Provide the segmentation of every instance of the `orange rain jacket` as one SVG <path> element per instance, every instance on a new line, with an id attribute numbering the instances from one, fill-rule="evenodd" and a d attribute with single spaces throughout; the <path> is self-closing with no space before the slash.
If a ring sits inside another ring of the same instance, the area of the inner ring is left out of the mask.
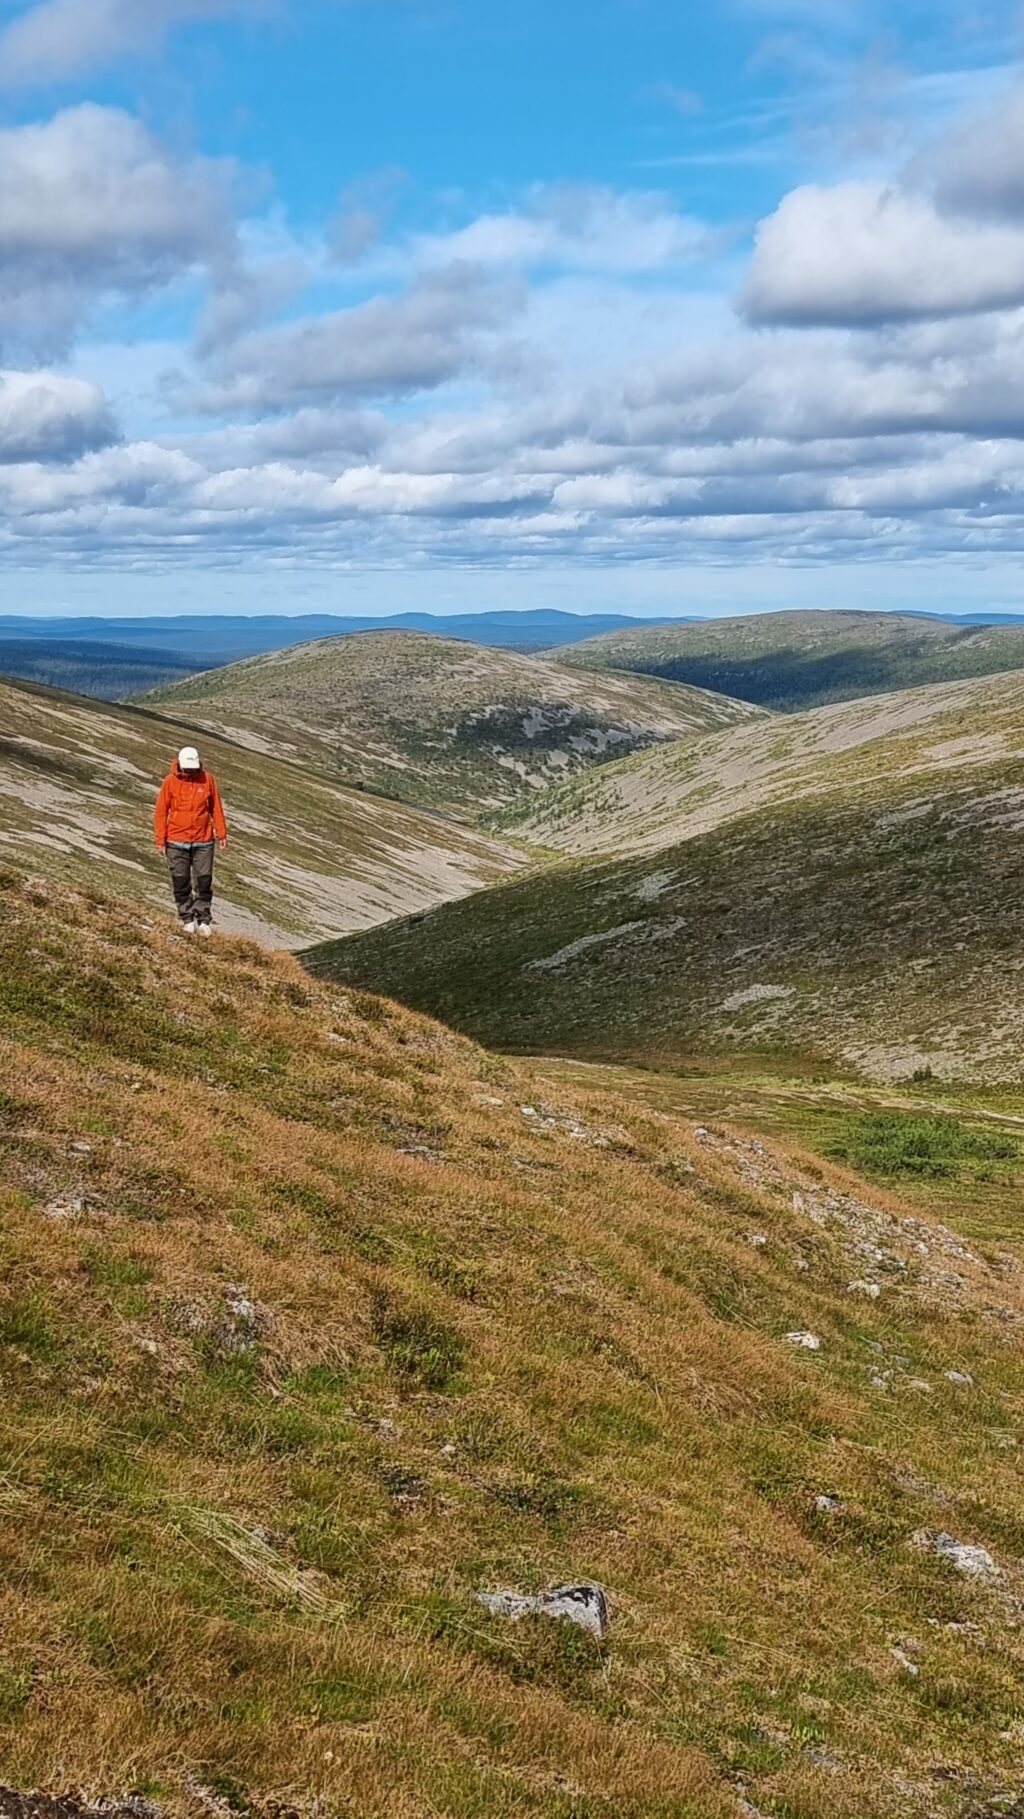
<path id="1" fill-rule="evenodd" d="M 184 773 L 176 763 L 164 781 L 154 809 L 154 830 L 157 845 L 174 844 L 189 845 L 227 839 L 227 825 L 217 784 L 212 774 L 204 770 L 194 773 Z"/>

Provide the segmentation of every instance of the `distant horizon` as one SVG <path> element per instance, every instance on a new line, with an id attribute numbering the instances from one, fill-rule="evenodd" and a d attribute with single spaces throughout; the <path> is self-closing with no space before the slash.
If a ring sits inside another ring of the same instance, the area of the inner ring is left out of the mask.
<path id="1" fill-rule="evenodd" d="M 229 608 L 149 612 L 81 613 L 42 609 L 32 613 L 0 613 L 0 627 L 57 624 L 102 625 L 207 622 L 225 620 L 256 623 L 283 620 L 347 623 L 374 620 L 383 625 L 402 619 L 434 619 L 447 622 L 516 619 L 580 619 L 594 622 L 634 620 L 639 624 L 710 623 L 731 618 L 760 617 L 783 613 L 804 614 L 813 611 L 943 619 L 1024 619 L 1024 611 L 975 609 L 960 614 L 936 608 L 900 606 L 791 606 L 751 607 L 721 612 L 643 613 L 628 609 L 593 611 L 583 609 L 535 607 L 480 608 L 476 611 L 449 612 L 421 609 L 377 614 L 367 611 L 290 610 L 286 608 L 255 613 Z"/>
<path id="2" fill-rule="evenodd" d="M 730 0 L 698 9 L 670 0 L 522 0 L 508 8 L 464 0 L 0 0 L 0 536 L 7 594 L 28 617 L 332 611 L 383 618 L 408 609 L 440 614 L 531 603 L 632 617 L 734 616 L 803 607 L 968 614 L 1024 612 L 1024 159 L 1024 47 L 1019 0 L 965 7 L 952 0 Z"/>

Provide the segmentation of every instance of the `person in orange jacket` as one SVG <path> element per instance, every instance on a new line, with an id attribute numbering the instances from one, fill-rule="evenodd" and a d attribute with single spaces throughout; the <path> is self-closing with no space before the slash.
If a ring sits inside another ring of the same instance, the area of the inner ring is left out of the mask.
<path id="1" fill-rule="evenodd" d="M 184 932 L 209 937 L 212 932 L 212 904 L 215 842 L 222 852 L 227 846 L 228 828 L 215 777 L 203 768 L 198 751 L 192 747 L 183 747 L 163 784 L 154 809 L 154 828 L 157 850 L 167 856 L 177 911 Z"/>

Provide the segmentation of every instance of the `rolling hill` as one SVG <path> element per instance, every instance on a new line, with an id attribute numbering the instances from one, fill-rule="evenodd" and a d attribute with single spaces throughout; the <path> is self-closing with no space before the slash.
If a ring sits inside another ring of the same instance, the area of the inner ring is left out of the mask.
<path id="1" fill-rule="evenodd" d="M 707 1054 L 769 1057 L 790 1068 L 843 1067 L 871 1079 L 901 1079 L 926 1069 L 948 1081 L 1024 1079 L 1024 676 L 947 691 L 913 691 L 872 705 L 876 738 L 858 745 L 866 714 L 828 709 L 767 727 L 769 738 L 737 753 L 735 732 L 680 758 L 679 773 L 656 753 L 619 767 L 588 823 L 587 839 L 635 849 L 625 855 L 577 861 L 315 952 L 310 964 L 335 978 L 373 986 L 504 1049 L 672 1063 Z M 564 803 L 543 818 L 542 837 L 574 842 Z"/>
<path id="2" fill-rule="evenodd" d="M 642 673 L 739 697 L 777 711 L 789 712 L 877 693 L 1024 668 L 1024 625 L 957 624 L 910 615 L 847 611 L 791 611 L 614 632 L 548 653 L 553 660 L 575 667 Z"/>
<path id="3" fill-rule="evenodd" d="M 393 1005 L 311 981 L 292 957 L 229 939 L 201 951 L 124 918 L 118 900 L 0 878 L 0 1559 L 0 1761 L 10 1786 L 80 1791 L 64 1805 L 4 1798 L 10 1814 L 344 1814 L 353 1819 L 742 1819 L 1005 1819 L 1019 1790 L 1024 1573 L 1018 1461 L 1024 1300 L 1016 1234 L 976 1243 L 836 1166 L 592 1091 L 558 1088 Z M 479 1600 L 583 1581 L 607 1599 L 604 1636 L 540 1614 L 509 1623 Z"/>
<path id="4" fill-rule="evenodd" d="M 886 788 L 888 780 L 953 771 L 968 777 L 973 768 L 1002 762 L 1010 779 L 1024 752 L 1024 674 L 920 688 L 738 725 L 715 735 L 653 749 L 557 785 L 494 818 L 492 823 L 547 851 L 578 855 L 618 851 L 653 851 L 670 842 L 705 832 L 737 816 L 844 788 Z"/>
<path id="5" fill-rule="evenodd" d="M 506 875 L 518 862 L 495 841 L 407 809 L 344 790 L 298 769 L 207 736 L 203 749 L 225 795 L 234 839 L 218 865 L 219 925 L 281 945 L 294 946 L 433 903 Z M 107 705 L 36 686 L 0 680 L 0 863 L 24 872 L 99 886 L 124 898 L 122 916 L 132 921 L 140 903 L 166 911 L 170 902 L 165 866 L 153 849 L 150 817 L 155 794 L 177 747 L 196 738 L 194 729 L 134 709 Z"/>
<path id="6" fill-rule="evenodd" d="M 452 813 L 472 816 L 501 807 L 553 780 L 647 745 L 754 718 L 759 710 L 700 691 L 639 677 L 582 674 L 516 653 L 407 632 L 368 633 L 296 646 L 177 683 L 144 697 L 145 704 L 226 734 L 253 749 L 282 751 L 337 779 Z"/>

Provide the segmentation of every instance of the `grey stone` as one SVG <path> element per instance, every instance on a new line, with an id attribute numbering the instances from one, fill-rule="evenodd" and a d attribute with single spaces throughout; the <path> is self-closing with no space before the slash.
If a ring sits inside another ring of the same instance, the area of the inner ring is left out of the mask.
<path id="1" fill-rule="evenodd" d="M 958 1571 L 966 1576 L 991 1582 L 1001 1577 L 1000 1569 L 991 1555 L 981 1546 L 962 1543 L 944 1531 L 919 1530 L 911 1537 L 913 1546 L 927 1550 L 946 1560 Z"/>
<path id="2" fill-rule="evenodd" d="M 477 1601 L 493 1615 L 515 1622 L 532 1615 L 542 1615 L 568 1621 L 582 1628 L 599 1640 L 607 1634 L 609 1618 L 606 1596 L 599 1586 L 585 1582 L 579 1584 L 565 1585 L 537 1594 L 522 1594 L 507 1590 L 477 1593 Z"/>

